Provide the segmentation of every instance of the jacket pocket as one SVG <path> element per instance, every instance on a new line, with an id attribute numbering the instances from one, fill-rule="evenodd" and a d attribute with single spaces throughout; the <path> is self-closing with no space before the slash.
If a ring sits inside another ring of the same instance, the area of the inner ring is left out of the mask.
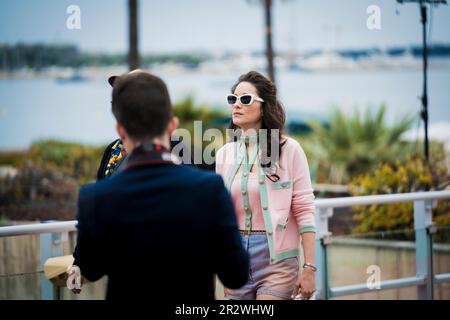
<path id="1" fill-rule="evenodd" d="M 286 229 L 289 219 L 289 217 L 288 217 L 283 221 L 279 221 L 281 222 L 277 223 L 276 229 L 279 231 Z"/>
<path id="2" fill-rule="evenodd" d="M 289 211 L 291 206 L 292 198 L 292 184 L 290 180 L 285 181 L 281 181 L 272 183 L 270 187 L 269 194 L 269 202 L 273 210 L 285 210 Z"/>
<path id="3" fill-rule="evenodd" d="M 289 210 L 277 210 L 273 212 L 275 213 L 275 217 L 276 227 L 275 225 L 276 230 L 280 231 L 286 229 L 287 224 L 288 224 L 290 212 Z"/>
<path id="4" fill-rule="evenodd" d="M 277 190 L 284 189 L 288 189 L 290 188 L 292 184 L 290 180 L 288 180 L 284 181 L 274 182 L 272 185 L 272 189 Z"/>

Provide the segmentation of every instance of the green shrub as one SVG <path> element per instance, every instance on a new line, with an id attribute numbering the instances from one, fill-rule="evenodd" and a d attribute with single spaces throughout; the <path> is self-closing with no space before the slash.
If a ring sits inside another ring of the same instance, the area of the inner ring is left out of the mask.
<path id="1" fill-rule="evenodd" d="M 50 166 L 36 166 L 31 162 L 24 162 L 18 169 L 17 175 L 0 177 L 0 217 L 3 222 L 11 220 L 15 221 L 22 220 L 68 220 L 75 219 L 76 203 L 79 187 L 77 182 L 72 178 L 66 176 L 54 167 Z"/>
<path id="2" fill-rule="evenodd" d="M 352 196 L 404 193 L 431 190 L 441 190 L 450 182 L 450 175 L 446 166 L 444 153 L 442 149 L 433 151 L 429 164 L 420 156 L 412 156 L 403 161 L 397 161 L 393 163 L 382 163 L 371 173 L 361 175 L 353 179 L 349 186 Z M 353 218 L 357 222 L 357 226 L 353 229 L 353 234 L 388 231 L 386 238 L 406 239 L 411 240 L 413 236 L 414 223 L 413 218 L 413 202 L 384 205 L 356 206 L 352 207 L 355 213 Z M 434 221 L 438 227 L 450 225 L 450 200 L 441 200 L 433 210 Z M 398 234 L 388 235 L 393 231 L 400 231 L 407 230 Z M 448 235 L 436 234 L 437 238 L 448 237 Z"/>
<path id="3" fill-rule="evenodd" d="M 26 159 L 30 161 L 37 167 L 54 167 L 66 175 L 76 179 L 80 185 L 95 181 L 96 177 L 96 173 L 105 147 L 96 147 L 86 146 L 74 143 L 51 140 L 38 141 L 40 142 L 33 143 L 26 155 Z"/>
<path id="4" fill-rule="evenodd" d="M 381 162 L 393 161 L 402 156 L 408 154 L 411 149 L 411 145 L 401 140 L 402 134 L 408 130 L 414 121 L 414 117 L 406 117 L 392 126 L 387 126 L 385 118 L 385 106 L 381 106 L 373 113 L 369 107 L 362 118 L 357 110 L 350 117 L 344 112 L 337 109 L 332 113 L 328 124 L 324 124 L 314 121 L 309 123 L 313 131 L 302 142 L 305 151 L 312 161 L 318 162 L 318 182 L 342 184 L 348 183 L 355 176 L 372 170 Z"/>

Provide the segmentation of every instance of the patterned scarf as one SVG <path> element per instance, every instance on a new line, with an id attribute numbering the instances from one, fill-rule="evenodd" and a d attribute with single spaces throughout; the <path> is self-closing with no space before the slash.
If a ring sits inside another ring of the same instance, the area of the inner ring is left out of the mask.
<path id="1" fill-rule="evenodd" d="M 123 144 L 121 140 L 119 140 L 112 146 L 111 150 L 112 149 L 111 155 L 105 171 L 105 178 L 108 177 L 113 174 L 114 171 L 118 164 L 122 158 L 126 153 L 123 147 Z"/>

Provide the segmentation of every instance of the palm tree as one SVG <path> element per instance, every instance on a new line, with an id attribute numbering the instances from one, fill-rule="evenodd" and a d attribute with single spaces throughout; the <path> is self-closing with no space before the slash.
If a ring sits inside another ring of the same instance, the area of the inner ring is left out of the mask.
<path id="1" fill-rule="evenodd" d="M 247 2 L 251 4 L 253 3 L 264 4 L 264 10 L 265 26 L 264 30 L 265 36 L 265 50 L 267 61 L 267 72 L 270 79 L 275 83 L 274 61 L 274 55 L 272 43 L 272 0 L 247 0 Z"/>
<path id="2" fill-rule="evenodd" d="M 319 161 L 320 167 L 328 169 L 328 182 L 341 184 L 346 183 L 352 178 L 362 173 L 366 173 L 382 162 L 390 162 L 403 157 L 410 151 L 410 145 L 401 140 L 401 136 L 409 129 L 416 117 L 405 117 L 390 128 L 385 122 L 385 108 L 383 104 L 374 115 L 367 109 L 363 120 L 358 111 L 351 117 L 347 116 L 343 111 L 335 110 L 332 115 L 328 126 L 317 122 L 309 122 L 313 130 L 309 139 L 302 142 L 306 152 L 315 160 Z"/>
<path id="3" fill-rule="evenodd" d="M 128 4 L 129 12 L 129 51 L 128 58 L 129 70 L 133 70 L 139 68 L 140 64 L 140 61 L 138 49 L 138 5 L 137 0 L 129 0 Z"/>
<path id="4" fill-rule="evenodd" d="M 274 60 L 273 54 L 272 39 L 271 15 L 271 10 L 272 0 L 264 0 L 265 20 L 265 28 L 266 48 L 267 66 L 269 78 L 275 83 L 274 64 L 273 60 Z"/>

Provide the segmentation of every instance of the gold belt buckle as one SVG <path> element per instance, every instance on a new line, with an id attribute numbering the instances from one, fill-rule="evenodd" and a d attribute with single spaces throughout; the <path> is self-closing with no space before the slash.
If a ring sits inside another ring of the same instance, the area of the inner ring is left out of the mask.
<path id="1" fill-rule="evenodd" d="M 251 230 L 241 230 L 242 233 L 247 236 L 251 234 Z"/>

